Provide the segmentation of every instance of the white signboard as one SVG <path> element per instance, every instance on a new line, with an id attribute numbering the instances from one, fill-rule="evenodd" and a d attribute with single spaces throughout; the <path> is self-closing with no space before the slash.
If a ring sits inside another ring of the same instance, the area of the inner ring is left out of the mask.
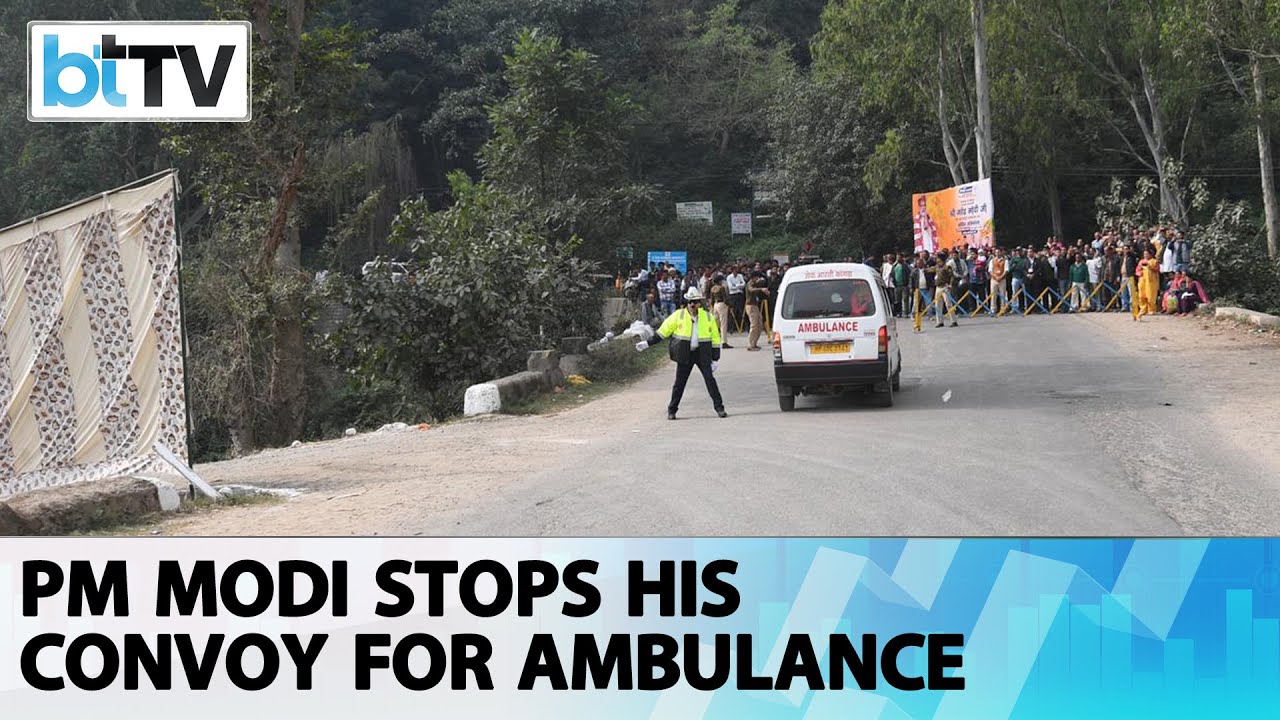
<path id="1" fill-rule="evenodd" d="M 731 213 L 731 234 L 737 235 L 739 234 L 752 235 L 752 213 Z"/>
<path id="2" fill-rule="evenodd" d="M 713 210 L 711 201 L 703 201 L 701 202 L 694 202 L 676 203 L 676 212 L 678 220 L 686 220 L 706 222 L 708 224 L 713 223 Z"/>

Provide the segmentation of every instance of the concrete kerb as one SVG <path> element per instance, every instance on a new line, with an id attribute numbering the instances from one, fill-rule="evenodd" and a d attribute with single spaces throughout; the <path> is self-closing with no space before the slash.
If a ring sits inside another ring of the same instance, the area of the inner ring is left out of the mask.
<path id="1" fill-rule="evenodd" d="M 1264 328 L 1274 330 L 1280 330 L 1280 317 L 1242 308 L 1232 307 L 1215 307 L 1214 314 L 1216 318 L 1223 318 L 1252 324 Z"/>
<path id="2" fill-rule="evenodd" d="M 471 417 L 500 413 L 503 408 L 525 401 L 563 385 L 567 375 L 577 372 L 583 356 L 618 347 L 624 342 L 630 348 L 641 338 L 625 333 L 614 337 L 591 342 L 585 337 L 564 338 L 560 344 L 560 350 L 545 350 L 530 352 L 526 371 L 468 387 L 464 395 L 464 416 Z"/>
<path id="3" fill-rule="evenodd" d="M 548 392 L 563 384 L 565 377 L 560 367 L 560 352 L 556 350 L 542 350 L 529 353 L 525 371 L 468 387 L 464 395 L 464 416 L 471 417 L 501 412 L 502 408 L 527 400 L 543 392 Z"/>

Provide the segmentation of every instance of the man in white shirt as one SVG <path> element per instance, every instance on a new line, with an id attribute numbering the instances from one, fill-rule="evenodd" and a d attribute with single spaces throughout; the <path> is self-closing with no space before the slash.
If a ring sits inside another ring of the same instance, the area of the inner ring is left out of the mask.
<path id="1" fill-rule="evenodd" d="M 729 293 L 730 302 L 729 303 L 733 317 L 730 324 L 734 327 L 740 327 L 743 320 L 745 308 L 745 292 L 746 280 L 739 266 L 735 265 L 726 277 L 725 283 Z M 723 330 L 725 335 L 729 335 L 733 328 L 728 328 Z"/>
<path id="2" fill-rule="evenodd" d="M 1103 262 L 1103 256 L 1096 251 L 1090 249 L 1086 263 L 1088 271 L 1089 283 L 1087 290 L 1090 295 L 1090 305 L 1092 310 L 1100 312 L 1103 308 L 1101 294 L 1096 291 L 1101 281 Z"/>
<path id="3" fill-rule="evenodd" d="M 678 288 L 678 284 L 674 277 L 674 273 L 669 271 L 663 278 L 657 281 L 657 286 L 659 301 L 664 315 L 670 315 L 675 312 L 676 306 L 675 298 Z"/>
<path id="4" fill-rule="evenodd" d="M 894 278 L 894 266 L 896 262 L 896 254 L 886 254 L 881 267 L 881 273 L 884 280 L 891 307 L 896 309 L 899 305 L 898 290 L 895 285 Z"/>

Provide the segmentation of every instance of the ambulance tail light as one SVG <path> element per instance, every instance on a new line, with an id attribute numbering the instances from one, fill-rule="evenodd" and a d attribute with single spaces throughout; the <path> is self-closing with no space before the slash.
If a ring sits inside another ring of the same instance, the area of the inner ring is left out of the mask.
<path id="1" fill-rule="evenodd" d="M 772 341 L 774 356 L 775 360 L 780 361 L 782 357 L 781 337 L 779 332 L 776 331 L 772 333 Z"/>
<path id="2" fill-rule="evenodd" d="M 888 355 L 888 350 L 889 342 L 887 326 L 880 326 L 878 333 L 878 352 L 882 355 Z"/>

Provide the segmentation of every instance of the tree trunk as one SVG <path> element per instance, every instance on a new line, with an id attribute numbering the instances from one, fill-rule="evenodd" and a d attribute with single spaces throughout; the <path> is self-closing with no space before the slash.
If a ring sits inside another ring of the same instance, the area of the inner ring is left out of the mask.
<path id="1" fill-rule="evenodd" d="M 300 49 L 301 36 L 306 10 L 306 0 L 287 0 L 286 15 L 286 21 L 287 31 L 284 38 L 286 45 L 286 60 L 280 64 L 281 82 L 287 98 L 292 99 L 296 91 L 296 78 L 297 62 Z"/>
<path id="2" fill-rule="evenodd" d="M 273 266 L 285 270 L 296 270 L 300 268 L 300 244 L 296 233 L 290 233 L 288 221 L 306 166 L 306 149 L 304 144 L 300 143 L 295 147 L 292 160 L 276 197 L 274 212 L 263 246 L 262 259 L 264 266 Z"/>
<path id="3" fill-rule="evenodd" d="M 277 300 L 274 310 L 274 332 L 269 395 L 275 421 L 270 431 L 272 443 L 283 444 L 300 437 L 305 419 L 306 397 L 306 346 L 303 322 L 303 300 L 300 287 L 290 286 L 285 295 Z M 296 224 L 287 225 L 305 169 L 306 154 L 304 140 L 299 136 L 291 164 L 277 200 L 277 211 L 272 233 L 281 233 L 267 242 L 279 243 L 271 254 L 275 271 L 279 277 L 290 278 L 301 273 L 301 252 L 300 233 Z M 287 103 L 291 103 L 296 93 L 296 74 L 306 7 L 306 0 L 287 0 L 285 50 L 279 64 L 281 93 Z"/>
<path id="4" fill-rule="evenodd" d="M 1250 67 L 1252 76 L 1255 106 L 1255 121 L 1258 144 L 1262 191 L 1265 216 L 1268 252 L 1271 259 L 1275 260 L 1278 256 L 1278 242 L 1280 242 L 1280 207 L 1277 200 L 1273 170 L 1273 160 L 1269 127 L 1266 114 L 1267 98 L 1264 76 L 1260 61 L 1256 53 L 1250 53 Z"/>
<path id="5" fill-rule="evenodd" d="M 266 42 L 270 42 L 272 34 L 270 24 L 270 0 L 253 0 L 253 19 L 254 29 L 261 41 Z"/>
<path id="6" fill-rule="evenodd" d="M 1061 242 L 1066 243 L 1066 236 L 1063 221 L 1060 191 L 1056 173 L 1051 171 L 1046 177 L 1047 193 L 1051 216 L 1051 221 L 1055 237 Z"/>
<path id="7" fill-rule="evenodd" d="M 937 90 L 937 117 L 940 127 L 945 158 L 955 186 L 963 183 L 964 172 L 961 165 L 963 158 L 958 156 L 954 149 L 954 145 L 946 115 L 946 109 L 944 83 L 944 60 L 940 40 L 939 47 Z"/>
<path id="8" fill-rule="evenodd" d="M 254 414 L 250 412 L 242 412 L 229 420 L 229 433 L 231 445 L 231 457 L 242 457 L 258 448 L 256 435 L 254 429 Z"/>
<path id="9" fill-rule="evenodd" d="M 275 419 L 270 438 L 273 444 L 282 445 L 300 438 L 304 428 L 306 405 L 306 348 L 303 322 L 304 302 L 301 289 L 293 288 L 278 302 L 274 320 L 274 347 L 270 394 Z M 291 230 L 291 234 L 297 234 L 296 228 Z"/>
<path id="10" fill-rule="evenodd" d="M 992 169 L 990 90 L 987 63 L 987 46 L 985 28 L 985 13 L 984 0 L 972 0 L 971 8 L 974 33 L 974 50 L 975 90 L 977 102 L 977 122 L 975 130 L 977 143 L 978 179 L 984 179 L 990 177 Z"/>
<path id="11" fill-rule="evenodd" d="M 1143 93 L 1148 110 L 1149 124 L 1143 122 L 1143 118 L 1136 101 L 1131 98 L 1130 105 L 1138 116 L 1139 124 L 1142 129 L 1157 172 L 1161 197 L 1161 211 L 1177 224 L 1185 224 L 1187 212 L 1176 179 L 1171 177 L 1169 164 L 1170 158 L 1167 141 L 1164 114 L 1160 105 L 1159 94 L 1148 63 L 1144 60 L 1139 62 L 1143 87 Z"/>

